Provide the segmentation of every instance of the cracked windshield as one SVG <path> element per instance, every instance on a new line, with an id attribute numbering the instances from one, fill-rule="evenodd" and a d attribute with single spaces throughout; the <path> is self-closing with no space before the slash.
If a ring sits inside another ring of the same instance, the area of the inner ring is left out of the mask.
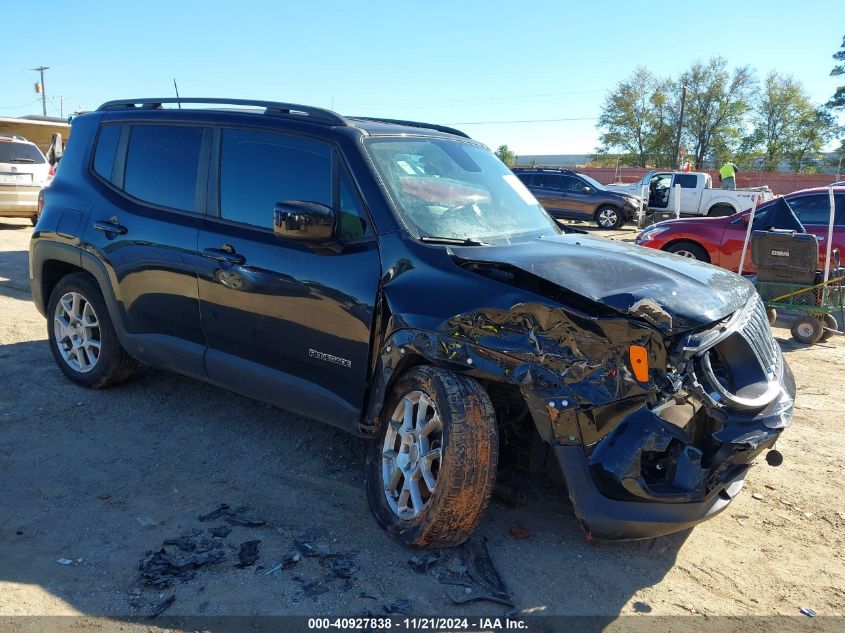
<path id="1" fill-rule="evenodd" d="M 430 139 L 403 139 L 370 141 L 367 146 L 398 210 L 414 233 L 421 237 L 488 242 L 505 242 L 559 232 L 554 223 L 519 179 L 485 148 L 461 142 Z"/>

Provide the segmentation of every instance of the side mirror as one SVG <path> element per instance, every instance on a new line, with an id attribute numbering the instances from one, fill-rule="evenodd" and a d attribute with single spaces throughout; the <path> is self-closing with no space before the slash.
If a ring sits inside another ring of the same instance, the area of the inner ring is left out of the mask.
<path id="1" fill-rule="evenodd" d="M 592 192 L 592 188 L 588 186 L 584 186 L 581 190 L 585 193 L 590 193 Z"/>
<path id="2" fill-rule="evenodd" d="M 305 242 L 320 243 L 331 242 L 334 236 L 335 216 L 334 210 L 327 206 L 319 203 L 302 201 L 288 200 L 275 203 L 273 220 L 274 234 L 278 237 Z"/>

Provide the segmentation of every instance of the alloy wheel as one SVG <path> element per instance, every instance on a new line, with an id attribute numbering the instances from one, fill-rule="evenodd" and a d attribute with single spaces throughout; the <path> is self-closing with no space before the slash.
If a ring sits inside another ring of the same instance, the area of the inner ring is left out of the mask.
<path id="1" fill-rule="evenodd" d="M 443 425 L 435 404 L 426 394 L 420 391 L 413 391 L 405 396 L 398 404 L 389 421 L 382 449 L 382 477 L 385 496 L 392 511 L 403 520 L 412 520 L 422 512 L 435 490 L 443 456 Z"/>
<path id="2" fill-rule="evenodd" d="M 70 368 L 81 373 L 87 373 L 94 369 L 100 357 L 101 345 L 101 336 L 98 318 L 91 303 L 79 292 L 67 292 L 58 301 L 54 312 L 53 329 L 54 340 L 60 355 Z"/>
<path id="3" fill-rule="evenodd" d="M 599 222 L 603 228 L 613 228 L 616 224 L 618 220 L 618 216 L 616 211 L 612 209 L 604 209 L 599 212 Z"/>

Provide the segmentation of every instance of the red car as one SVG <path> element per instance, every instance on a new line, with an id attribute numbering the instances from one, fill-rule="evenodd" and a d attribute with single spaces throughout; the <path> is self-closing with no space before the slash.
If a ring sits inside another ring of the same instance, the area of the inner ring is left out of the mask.
<path id="1" fill-rule="evenodd" d="M 750 211 L 745 211 L 727 217 L 707 218 L 685 218 L 661 222 L 645 229 L 636 237 L 636 244 L 669 252 L 711 263 L 735 272 L 738 269 Z M 817 188 L 799 191 L 786 195 L 785 199 L 807 231 L 816 235 L 819 243 L 820 268 L 824 267 L 830 208 L 828 188 Z M 839 248 L 841 253 L 845 256 L 845 187 L 834 187 L 835 211 L 833 235 L 833 248 Z M 767 215 L 775 201 L 770 201 L 759 206 L 755 214 L 754 229 L 764 229 L 769 228 L 766 224 Z M 755 272 L 749 252 L 746 256 L 743 273 Z"/>

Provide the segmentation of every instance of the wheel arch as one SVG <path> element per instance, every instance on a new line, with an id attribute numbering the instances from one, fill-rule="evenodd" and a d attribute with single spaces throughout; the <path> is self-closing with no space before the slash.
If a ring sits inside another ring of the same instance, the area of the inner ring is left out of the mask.
<path id="1" fill-rule="evenodd" d="M 707 263 L 712 263 L 713 259 L 713 256 L 710 251 L 705 245 L 690 238 L 685 237 L 683 238 L 677 238 L 670 241 L 663 245 L 660 250 L 668 252 L 670 247 L 686 243 L 696 246 L 702 249 L 707 255 Z"/>
<path id="2" fill-rule="evenodd" d="M 740 212 L 740 208 L 735 202 L 731 200 L 726 198 L 721 199 L 713 200 L 706 210 L 705 215 L 709 217 L 709 215 L 713 209 L 720 207 L 724 207 L 732 209 L 732 212 L 725 215 L 732 215 L 736 213 Z"/>
<path id="3" fill-rule="evenodd" d="M 63 277 L 78 272 L 85 272 L 93 278 L 102 294 L 118 338 L 125 345 L 125 321 L 122 306 L 114 292 L 114 287 L 103 263 L 92 254 L 84 251 L 72 245 L 48 241 L 39 241 L 34 244 L 30 256 L 30 271 L 33 300 L 39 312 L 46 316 L 46 307 L 50 295 L 55 287 Z"/>

